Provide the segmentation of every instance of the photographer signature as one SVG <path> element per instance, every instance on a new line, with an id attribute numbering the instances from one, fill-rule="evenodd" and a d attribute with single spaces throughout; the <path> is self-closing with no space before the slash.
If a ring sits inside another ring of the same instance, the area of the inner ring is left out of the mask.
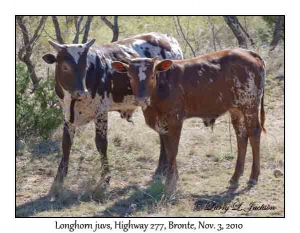
<path id="1" fill-rule="evenodd" d="M 243 202 L 221 203 L 211 200 L 198 200 L 196 204 L 195 203 L 196 210 L 201 210 L 218 211 L 222 211 L 222 213 L 226 213 L 228 210 L 239 211 L 247 212 L 256 211 L 261 211 L 276 210 L 276 207 L 269 204 L 258 204 L 255 202 L 251 202 L 247 204 Z"/>

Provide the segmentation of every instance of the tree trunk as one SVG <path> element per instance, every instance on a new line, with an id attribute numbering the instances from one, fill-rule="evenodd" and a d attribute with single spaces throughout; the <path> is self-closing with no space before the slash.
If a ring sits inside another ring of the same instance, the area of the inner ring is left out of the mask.
<path id="1" fill-rule="evenodd" d="M 227 24 L 230 28 L 235 36 L 238 42 L 239 46 L 239 47 L 246 48 L 247 48 L 247 41 L 245 35 L 244 36 L 243 32 L 240 27 L 240 24 L 236 16 L 224 16 L 224 19 Z"/>
<path id="2" fill-rule="evenodd" d="M 118 16 L 114 16 L 114 24 L 113 24 L 104 16 L 102 16 L 100 17 L 103 22 L 111 29 L 113 33 L 113 37 L 111 42 L 114 42 L 118 40 L 119 34 L 118 18 Z"/>
<path id="3" fill-rule="evenodd" d="M 52 16 L 52 19 L 55 30 L 56 36 L 57 41 L 61 44 L 64 44 L 64 41 L 61 35 L 60 27 L 59 24 L 58 20 L 56 16 Z"/>
<path id="4" fill-rule="evenodd" d="M 114 42 L 118 40 L 119 34 L 118 18 L 118 16 L 114 16 L 114 23 L 112 31 L 113 29 L 113 37 L 111 42 Z"/>
<path id="5" fill-rule="evenodd" d="M 254 48 L 255 44 L 253 40 L 250 36 L 247 31 L 247 27 L 245 30 L 244 28 L 240 23 L 238 20 L 238 24 L 241 29 L 246 37 L 250 40 L 251 46 L 253 46 Z"/>
<path id="6" fill-rule="evenodd" d="M 38 85 L 40 80 L 37 76 L 35 71 L 35 67 L 32 62 L 30 58 L 25 57 L 24 60 L 23 60 L 26 65 L 33 84 L 34 90 L 36 89 Z"/>
<path id="7" fill-rule="evenodd" d="M 31 60 L 31 56 L 35 45 L 37 40 L 38 40 L 44 27 L 47 16 L 42 16 L 38 25 L 33 34 L 31 38 L 29 36 L 30 34 L 23 19 L 24 19 L 24 16 L 17 16 L 16 19 L 19 26 L 21 30 L 23 38 L 23 45 L 20 49 L 18 53 L 18 57 L 20 61 L 24 62 L 27 67 L 30 77 L 34 87 L 33 91 L 35 90 L 38 85 L 40 80 L 37 76 L 35 71 L 35 67 Z"/>
<path id="8" fill-rule="evenodd" d="M 84 30 L 84 34 L 82 39 L 82 43 L 86 43 L 87 42 L 90 29 L 91 21 L 92 23 L 93 16 L 88 16 L 85 26 Z"/>
<path id="9" fill-rule="evenodd" d="M 82 21 L 84 16 L 80 16 L 80 17 L 75 16 L 75 22 L 74 20 L 76 32 L 75 36 L 73 40 L 73 44 L 77 44 L 79 42 L 80 28 Z"/>
<path id="10" fill-rule="evenodd" d="M 81 25 L 84 18 L 84 16 L 76 16 L 68 17 L 66 16 L 65 18 L 67 26 L 68 25 L 74 22 L 75 28 L 75 35 L 73 39 L 72 43 L 76 44 L 79 43 L 79 38 L 82 33 L 83 33 L 82 43 L 86 43 L 88 39 L 88 36 L 90 31 L 90 27 L 92 22 L 93 16 L 87 16 L 87 19 L 85 24 L 81 29 Z M 56 36 L 57 41 L 61 44 L 65 44 L 65 43 L 61 35 L 60 25 L 56 16 L 52 16 L 52 20 L 55 28 Z"/>
<path id="11" fill-rule="evenodd" d="M 276 16 L 276 20 L 273 36 L 273 38 L 270 44 L 270 51 L 274 50 L 279 42 L 280 38 L 280 36 L 283 24 L 284 24 L 284 16 Z"/>

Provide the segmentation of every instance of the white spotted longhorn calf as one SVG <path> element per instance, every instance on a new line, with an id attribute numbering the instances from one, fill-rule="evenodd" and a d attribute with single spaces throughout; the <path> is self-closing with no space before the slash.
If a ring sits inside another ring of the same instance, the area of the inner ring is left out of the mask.
<path id="1" fill-rule="evenodd" d="M 55 90 L 64 112 L 64 126 L 62 144 L 63 155 L 54 181 L 50 191 L 51 197 L 56 197 L 59 193 L 63 185 L 64 178 L 67 174 L 68 170 L 69 158 L 71 148 L 76 127 L 86 124 L 93 120 L 95 123 L 95 128 L 96 134 L 95 138 L 96 146 L 101 156 L 102 162 L 101 170 L 99 173 L 101 179 L 98 186 L 103 191 L 102 183 L 106 187 L 110 180 L 107 153 L 107 131 L 108 111 L 118 111 L 129 121 L 131 121 L 131 116 L 137 107 L 132 91 L 129 80 L 126 74 L 120 74 L 114 71 L 111 66 L 112 61 L 127 59 L 138 57 L 153 57 L 157 56 L 161 59 L 183 59 L 182 51 L 176 39 L 168 35 L 157 33 L 148 33 L 101 46 L 93 46 L 95 39 L 85 44 L 60 44 L 50 41 L 51 46 L 56 50 L 57 55 L 47 54 L 43 56 L 44 61 L 49 64 L 56 64 L 55 75 Z"/>

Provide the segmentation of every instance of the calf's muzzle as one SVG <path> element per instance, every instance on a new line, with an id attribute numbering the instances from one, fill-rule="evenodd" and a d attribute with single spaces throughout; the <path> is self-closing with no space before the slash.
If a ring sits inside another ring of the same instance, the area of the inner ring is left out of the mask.
<path id="1" fill-rule="evenodd" d="M 136 104 L 141 107 L 142 107 L 142 109 L 146 108 L 149 104 L 150 106 L 149 98 L 143 97 L 136 97 Z"/>
<path id="2" fill-rule="evenodd" d="M 87 91 L 77 90 L 75 92 L 74 90 L 71 94 L 71 98 L 75 100 L 79 100 L 87 98 L 88 94 L 88 93 Z"/>

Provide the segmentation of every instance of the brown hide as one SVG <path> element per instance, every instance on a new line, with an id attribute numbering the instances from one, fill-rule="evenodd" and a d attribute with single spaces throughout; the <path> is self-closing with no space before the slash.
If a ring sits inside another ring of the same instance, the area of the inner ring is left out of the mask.
<path id="1" fill-rule="evenodd" d="M 167 154 L 167 163 L 165 167 L 167 176 L 165 193 L 170 194 L 174 192 L 178 176 L 176 158 L 181 129 L 184 120 L 191 117 L 215 118 L 229 111 L 231 115 L 232 123 L 236 133 L 238 146 L 238 156 L 235 171 L 230 181 L 232 187 L 237 187 L 238 181 L 243 172 L 248 139 L 249 139 L 253 152 L 253 164 L 249 182 L 252 185 L 257 183 L 260 172 L 260 161 L 259 157 L 260 137 L 265 118 L 263 104 L 264 82 L 264 63 L 260 56 L 254 52 L 241 49 L 227 49 L 195 58 L 178 61 L 172 61 L 173 65 L 169 68 L 160 61 L 153 59 L 134 59 L 129 65 L 128 74 L 131 78 L 131 84 L 138 102 L 144 109 L 145 122 L 160 134 Z M 261 112 L 259 121 L 259 109 L 261 105 Z M 139 95 L 144 90 L 146 95 Z"/>

